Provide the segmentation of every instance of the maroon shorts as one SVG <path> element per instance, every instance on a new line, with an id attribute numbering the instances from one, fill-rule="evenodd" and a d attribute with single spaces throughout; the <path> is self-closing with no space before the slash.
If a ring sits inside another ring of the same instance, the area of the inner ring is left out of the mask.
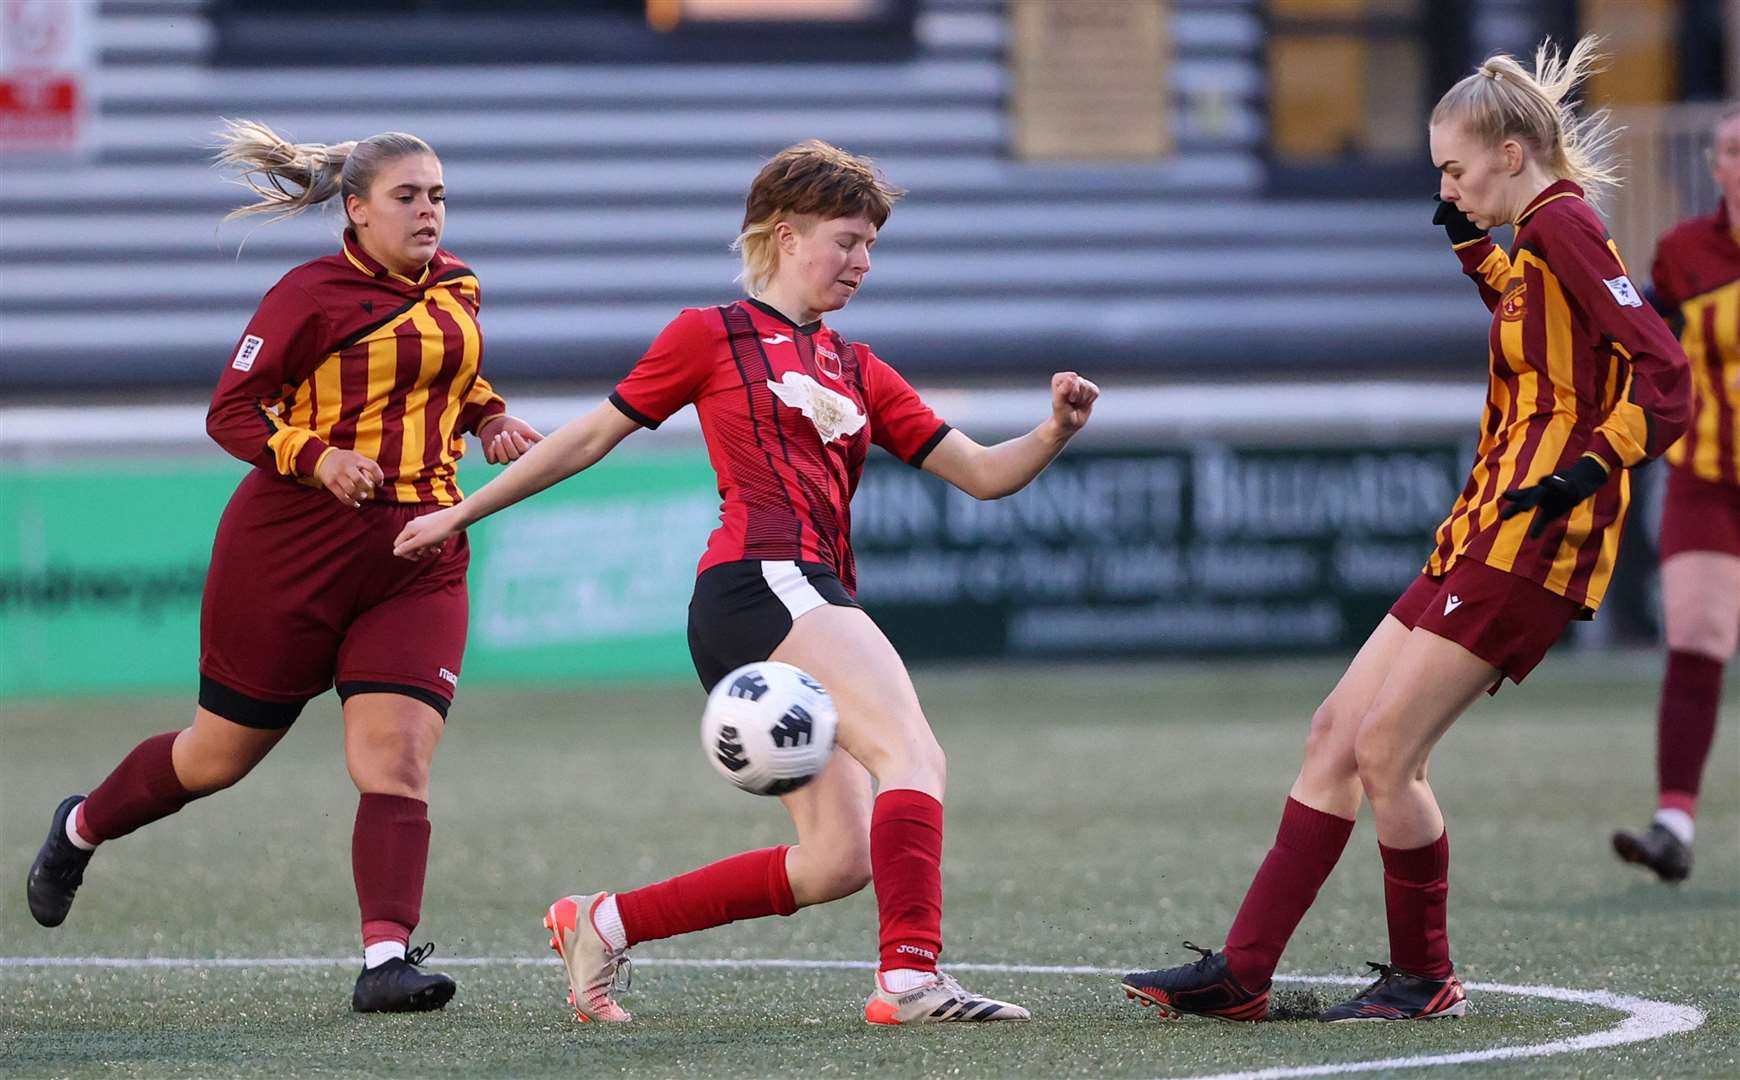
<path id="1" fill-rule="evenodd" d="M 349 508 L 328 493 L 254 469 L 240 484 L 220 519 L 204 589 L 201 618 L 200 706 L 245 726 L 281 729 L 294 721 L 306 701 L 337 684 L 341 697 L 370 692 L 400 693 L 426 702 L 445 716 L 461 669 L 468 614 L 466 579 L 468 548 L 463 535 L 447 543 L 441 555 L 417 563 L 393 556 L 392 542 L 406 522 L 433 507 L 379 502 Z"/>
<path id="2" fill-rule="evenodd" d="M 1699 478 L 1688 469 L 1670 466 L 1660 532 L 1659 555 L 1663 559 L 1685 551 L 1704 551 L 1740 556 L 1740 488 Z"/>
<path id="3" fill-rule="evenodd" d="M 1475 559 L 1459 559 L 1445 576 L 1420 575 L 1388 612 L 1410 629 L 1419 628 L 1456 643 L 1499 670 L 1502 675 L 1519 684 L 1540 661 L 1571 621 L 1581 615 L 1581 606 L 1523 577 L 1497 570 Z M 1488 691 L 1496 692 L 1502 678 Z"/>

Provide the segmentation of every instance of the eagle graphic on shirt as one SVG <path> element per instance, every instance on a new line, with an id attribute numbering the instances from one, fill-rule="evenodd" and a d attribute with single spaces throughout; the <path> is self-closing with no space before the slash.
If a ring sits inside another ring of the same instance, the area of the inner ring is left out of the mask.
<path id="1" fill-rule="evenodd" d="M 825 444 L 840 438 L 854 435 L 861 430 L 868 418 L 849 397 L 822 385 L 808 374 L 788 370 L 779 382 L 768 380 L 767 385 L 784 404 L 798 410 L 813 423 Z"/>

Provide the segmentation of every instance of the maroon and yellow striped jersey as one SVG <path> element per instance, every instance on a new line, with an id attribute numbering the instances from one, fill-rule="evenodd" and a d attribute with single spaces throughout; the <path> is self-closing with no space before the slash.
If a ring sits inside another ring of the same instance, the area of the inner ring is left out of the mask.
<path id="1" fill-rule="evenodd" d="M 415 279 L 394 273 L 370 257 L 347 229 L 340 253 L 308 262 L 287 273 L 264 297 L 220 378 L 208 412 L 207 431 L 229 454 L 313 486 L 316 466 L 330 448 L 353 450 L 379 463 L 385 478 L 375 497 L 391 502 L 453 505 L 463 497 L 455 481 L 456 462 L 464 453 L 463 433 L 475 433 L 506 406 L 481 375 L 480 291 L 475 273 L 447 251 L 441 249 Z"/>
<path id="2" fill-rule="evenodd" d="M 1439 530 L 1425 572 L 1440 576 L 1465 557 L 1526 578 L 1593 611 L 1599 606 L 1610 578 L 1629 500 L 1629 476 L 1623 470 L 1658 456 L 1685 431 L 1690 409 L 1689 372 L 1677 340 L 1632 283 L 1606 230 L 1576 184 L 1564 180 L 1547 187 L 1519 217 L 1510 254 L 1485 237 L 1456 246 L 1457 255 L 1494 316 L 1489 334 L 1489 389 L 1474 466 L 1456 504 Z M 1501 495 L 1569 467 L 1585 455 L 1622 474 L 1532 539 L 1528 534 L 1536 511 L 1500 521 Z"/>
<path id="3" fill-rule="evenodd" d="M 1667 451 L 1667 461 L 1707 481 L 1740 486 L 1740 433 L 1735 430 L 1740 413 L 1740 237 L 1724 203 L 1712 214 L 1687 220 L 1666 233 L 1659 241 L 1652 276 L 1656 303 L 1664 314 L 1677 313 L 1684 323 L 1680 341 L 1691 365 L 1694 400 L 1692 422 L 1684 437 Z"/>

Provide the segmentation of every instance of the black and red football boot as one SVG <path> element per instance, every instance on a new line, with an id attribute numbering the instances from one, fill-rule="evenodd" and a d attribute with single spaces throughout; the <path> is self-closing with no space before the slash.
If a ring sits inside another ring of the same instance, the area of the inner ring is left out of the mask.
<path id="1" fill-rule="evenodd" d="M 1453 973 L 1442 981 L 1410 974 L 1389 965 L 1369 962 L 1367 966 L 1379 974 L 1379 978 L 1356 996 L 1321 1013 L 1317 1019 L 1326 1023 L 1425 1020 L 1441 1018 L 1460 1018 L 1467 1013 L 1466 995 L 1458 978 Z"/>
<path id="2" fill-rule="evenodd" d="M 1266 1018 L 1269 1007 L 1269 990 L 1267 985 L 1256 991 L 1248 990 L 1230 973 L 1224 953 L 1203 949 L 1187 941 L 1183 945 L 1202 955 L 1195 962 L 1170 968 L 1130 973 L 1124 977 L 1121 984 L 1127 997 L 1157 1009 L 1167 1019 L 1176 1019 L 1185 1014 L 1198 1015 L 1233 1022 L 1254 1022 Z"/>

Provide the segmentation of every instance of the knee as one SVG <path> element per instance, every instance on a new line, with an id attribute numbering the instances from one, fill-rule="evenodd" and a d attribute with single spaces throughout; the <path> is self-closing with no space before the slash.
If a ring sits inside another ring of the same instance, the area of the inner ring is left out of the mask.
<path id="1" fill-rule="evenodd" d="M 940 794 L 946 783 L 947 764 L 945 754 L 928 725 L 921 716 L 915 722 L 903 724 L 887 737 L 875 740 L 870 759 L 863 762 L 884 788 L 892 782 L 905 786 L 934 789 Z"/>
<path id="2" fill-rule="evenodd" d="M 916 764 L 924 771 L 935 777 L 939 787 L 946 781 L 947 769 L 946 754 L 927 726 L 923 737 L 915 751 Z"/>
<path id="3" fill-rule="evenodd" d="M 251 760 L 217 756 L 196 756 L 177 769 L 177 778 L 184 788 L 195 795 L 207 795 L 232 787 L 250 772 L 255 762 Z"/>
<path id="4" fill-rule="evenodd" d="M 1344 766 L 1351 772 L 1352 762 L 1346 759 L 1345 744 L 1345 730 L 1349 725 L 1357 723 L 1358 717 L 1352 717 L 1331 697 L 1323 702 L 1313 714 L 1307 734 L 1305 749 L 1305 763 L 1308 768 L 1318 768 Z"/>
<path id="5" fill-rule="evenodd" d="M 262 755 L 202 738 L 197 729 L 189 728 L 177 737 L 173 754 L 173 765 L 177 781 L 189 792 L 198 795 L 208 795 L 232 786 L 246 776 L 258 762 Z"/>
<path id="6" fill-rule="evenodd" d="M 351 763 L 351 774 L 360 792 L 402 796 L 421 799 L 426 798 L 429 775 L 429 763 L 409 754 L 393 755 L 371 755 L 362 761 Z"/>
<path id="7" fill-rule="evenodd" d="M 1740 635 L 1740 624 L 1723 617 L 1721 613 L 1687 604 L 1686 610 L 1673 612 L 1667 621 L 1666 634 L 1668 644 L 1671 650 L 1693 653 L 1726 662 L 1734 654 Z"/>
<path id="8" fill-rule="evenodd" d="M 1411 781 L 1416 771 L 1401 760 L 1392 743 L 1383 736 L 1377 724 L 1368 716 L 1362 722 L 1354 740 L 1353 755 L 1359 780 L 1366 796 L 1374 801 L 1393 793 Z"/>
<path id="9" fill-rule="evenodd" d="M 353 748 L 349 756 L 349 769 L 359 790 L 367 793 L 398 795 L 415 798 L 426 798 L 430 768 L 434 750 L 434 741 L 406 733 L 396 733 L 392 736 L 371 740 L 365 745 Z"/>

